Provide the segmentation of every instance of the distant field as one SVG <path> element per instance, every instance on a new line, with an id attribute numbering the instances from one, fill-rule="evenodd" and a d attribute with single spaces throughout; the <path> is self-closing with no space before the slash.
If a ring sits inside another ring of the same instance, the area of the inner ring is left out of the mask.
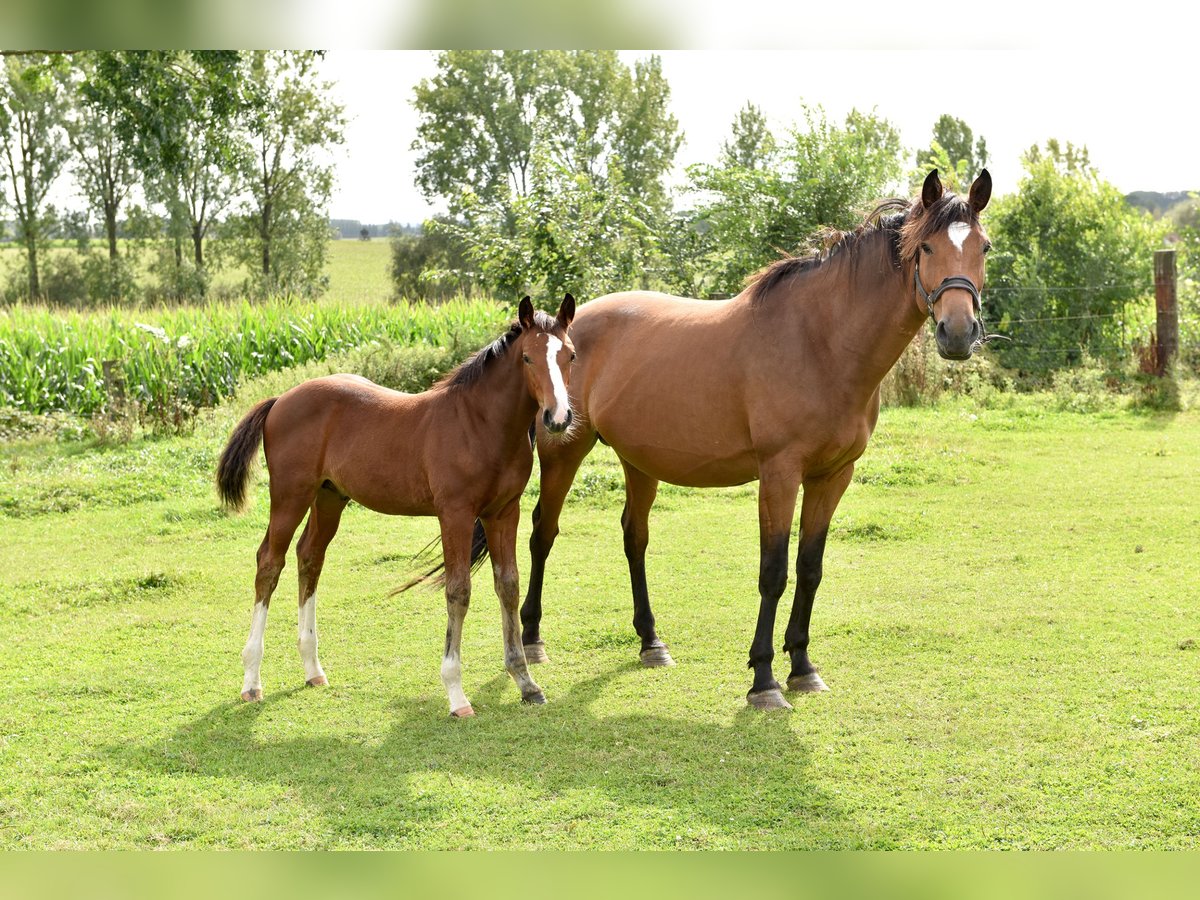
<path id="1" fill-rule="evenodd" d="M 478 574 L 464 638 L 465 687 L 479 717 L 450 721 L 438 672 L 446 608 L 438 593 L 387 594 L 436 528 L 432 520 L 383 517 L 351 505 L 324 568 L 319 619 L 329 689 L 305 689 L 296 649 L 294 556 L 280 583 L 267 630 L 263 704 L 242 705 L 240 652 L 249 626 L 255 551 L 267 521 L 267 488 L 260 475 L 247 515 L 221 512 L 212 489 L 214 459 L 234 422 L 251 403 L 294 382 L 293 372 L 250 383 L 237 401 L 205 415 L 193 435 L 107 448 L 46 442 L 5 446 L 0 482 L 0 627 L 4 632 L 6 697 L 0 708 L 0 848 L 1200 848 L 1200 715 L 1197 524 L 1200 501 L 1200 416 L 1060 413 L 1047 398 L 1021 396 L 999 410 L 948 402 L 925 410 L 888 409 L 834 521 L 813 622 L 813 656 L 833 692 L 796 698 L 790 715 L 748 710 L 746 655 L 758 602 L 755 486 L 705 491 L 664 487 L 652 517 L 648 568 L 660 632 L 679 664 L 674 669 L 640 669 L 619 526 L 623 491 L 614 455 L 599 447 L 576 482 L 548 570 L 544 635 L 552 662 L 535 670 L 550 704 L 523 708 L 502 665 L 498 608 L 487 572 Z M 519 541 L 522 578 L 528 573 L 528 496 Z"/>
<path id="2" fill-rule="evenodd" d="M 368 241 L 342 239 L 330 241 L 325 270 L 331 281 L 325 298 L 342 303 L 371 303 L 385 300 L 393 294 L 390 273 L 390 244 L 386 238 L 376 238 Z M 239 267 L 218 268 L 213 274 L 212 289 L 214 293 L 228 293 L 245 280 L 247 273 Z M 13 269 L 22 263 L 24 250 L 13 242 L 0 244 L 0 284 L 7 283 Z M 47 252 L 51 254 L 71 253 L 75 252 L 66 242 L 58 241 Z M 101 247 L 100 242 L 92 242 L 98 253 Z M 142 258 L 145 264 L 150 260 L 147 252 Z"/>

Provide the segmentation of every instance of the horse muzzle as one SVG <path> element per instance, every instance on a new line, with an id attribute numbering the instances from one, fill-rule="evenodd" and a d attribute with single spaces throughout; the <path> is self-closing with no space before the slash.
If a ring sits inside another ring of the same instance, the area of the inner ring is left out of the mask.
<path id="1" fill-rule="evenodd" d="M 553 434 L 559 434 L 567 430 L 573 422 L 573 414 L 569 407 L 561 421 L 556 421 L 550 410 L 544 410 L 542 416 L 542 423 L 546 431 Z"/>
<path id="2" fill-rule="evenodd" d="M 950 360 L 961 361 L 969 359 L 977 348 L 981 345 L 983 337 L 983 328 L 978 319 L 972 317 L 968 328 L 947 328 L 944 321 L 938 323 L 935 331 L 938 353 L 942 358 Z"/>

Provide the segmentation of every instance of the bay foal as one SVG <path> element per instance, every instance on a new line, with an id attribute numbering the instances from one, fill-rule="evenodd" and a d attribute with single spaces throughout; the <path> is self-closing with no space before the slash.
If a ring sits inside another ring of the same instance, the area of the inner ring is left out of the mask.
<path id="1" fill-rule="evenodd" d="M 775 611 L 788 579 L 788 549 L 799 490 L 803 485 L 796 591 L 782 646 L 792 659 L 788 687 L 801 692 L 827 689 L 808 656 L 810 615 L 820 580 L 828 525 L 878 419 L 880 383 L 928 317 L 934 320 L 938 351 L 948 359 L 967 359 L 986 338 L 979 315 L 985 255 L 990 245 L 978 219 L 991 194 L 991 177 L 984 169 L 964 198 L 944 191 L 935 169 L 914 202 L 886 201 L 857 231 L 827 233 L 825 248 L 812 256 L 781 259 L 760 271 L 740 295 L 725 301 L 698 301 L 644 292 L 615 293 L 583 305 L 572 329 L 582 349 L 570 393 L 579 424 L 567 442 L 538 437 L 542 489 L 533 517 L 529 589 L 520 614 L 529 661 L 546 659 L 540 632 L 544 567 L 555 539 L 563 503 L 579 465 L 598 439 L 612 446 L 625 469 L 626 501 L 621 520 L 633 594 L 634 621 L 645 665 L 670 665 L 671 657 L 656 631 L 645 574 L 649 514 L 660 481 L 703 488 L 759 481 L 760 570 L 758 615 L 748 661 L 755 674 L 747 699 L 756 708 L 789 708 L 772 671 Z"/>
<path id="2" fill-rule="evenodd" d="M 259 549 L 251 630 L 242 655 L 244 667 L 243 701 L 262 700 L 260 672 L 268 608 L 295 531 L 307 513 L 308 519 L 296 548 L 299 579 L 298 646 L 308 685 L 327 684 L 317 651 L 316 590 L 328 546 L 337 532 L 342 512 L 351 499 L 382 514 L 439 517 L 448 621 L 441 673 L 454 717 L 474 715 L 462 687 L 460 639 L 470 597 L 472 557 L 490 551 L 495 588 L 501 604 L 506 666 L 527 702 L 545 703 L 544 695 L 529 674 L 519 634 L 516 544 L 520 498 L 533 467 L 529 432 L 537 417 L 544 432 L 563 433 L 573 422 L 567 391 L 574 348 L 568 333 L 576 304 L 568 294 L 554 317 L 535 311 L 528 296 L 521 301 L 517 323 L 427 392 L 413 395 L 392 391 L 355 375 L 337 375 L 311 380 L 254 407 L 236 427 L 219 461 L 217 481 L 222 501 L 235 510 L 245 506 L 247 482 L 261 441 L 270 477 L 270 521 Z"/>

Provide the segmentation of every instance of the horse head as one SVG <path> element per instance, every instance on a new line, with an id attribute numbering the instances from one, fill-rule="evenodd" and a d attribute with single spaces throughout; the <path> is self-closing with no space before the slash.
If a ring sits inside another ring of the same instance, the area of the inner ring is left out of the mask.
<path id="1" fill-rule="evenodd" d="M 527 388 L 531 396 L 538 404 L 543 425 L 548 432 L 558 435 L 570 427 L 573 417 L 567 390 L 571 366 L 576 355 L 568 330 L 575 313 L 575 300 L 570 294 L 566 294 L 554 319 L 544 314 L 536 313 L 528 295 L 520 302 L 518 318 L 523 331 L 518 340 Z"/>

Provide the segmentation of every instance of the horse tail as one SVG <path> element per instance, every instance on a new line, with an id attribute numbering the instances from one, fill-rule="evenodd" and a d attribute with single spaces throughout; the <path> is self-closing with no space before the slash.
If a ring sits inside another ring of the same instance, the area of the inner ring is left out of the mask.
<path id="1" fill-rule="evenodd" d="M 266 418 L 278 398 L 270 398 L 259 403 L 248 412 L 235 428 L 220 458 L 217 469 L 217 486 L 219 495 L 226 506 L 235 511 L 241 511 L 246 503 L 246 488 L 262 437 Z"/>
<path id="2" fill-rule="evenodd" d="M 445 568 L 444 555 L 440 553 L 441 539 L 439 534 L 413 558 L 413 565 L 421 570 L 402 585 L 390 592 L 392 597 L 420 584 L 429 583 L 432 588 L 444 584 L 445 578 Z M 482 566 L 489 553 L 485 530 L 480 520 L 476 518 L 473 529 L 470 563 L 470 570 L 473 574 Z M 440 557 L 439 561 L 431 565 L 435 559 Z"/>

